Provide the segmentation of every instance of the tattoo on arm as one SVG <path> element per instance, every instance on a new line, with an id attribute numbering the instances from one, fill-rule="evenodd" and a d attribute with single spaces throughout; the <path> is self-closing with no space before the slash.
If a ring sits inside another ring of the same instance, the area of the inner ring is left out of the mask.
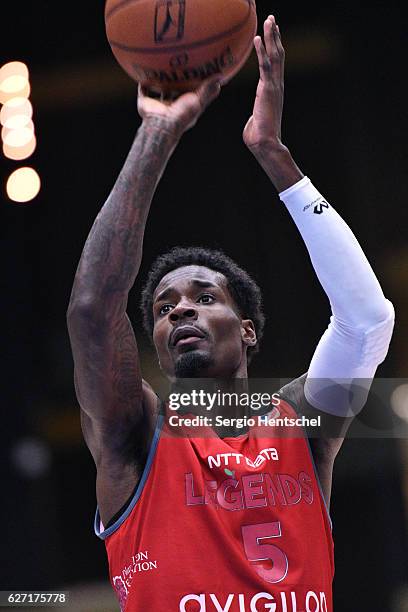
<path id="1" fill-rule="evenodd" d="M 123 168 L 107 201 L 100 212 L 92 228 L 84 248 L 74 283 L 71 302 L 84 295 L 90 297 L 96 303 L 106 300 L 116 302 L 119 298 L 122 310 L 139 269 L 142 255 L 143 236 L 147 217 L 155 189 L 170 156 L 177 142 L 177 138 L 157 123 L 152 122 L 141 126 L 132 146 Z M 114 312 L 107 312 L 111 316 Z"/>
<path id="2" fill-rule="evenodd" d="M 128 409 L 132 409 L 132 404 L 136 398 L 140 398 L 141 392 L 140 373 L 138 365 L 135 361 L 135 352 L 137 349 L 135 337 L 128 317 L 126 314 L 115 330 L 116 344 L 112 362 L 112 387 L 118 401 L 122 404 L 126 405 L 130 404 Z"/>

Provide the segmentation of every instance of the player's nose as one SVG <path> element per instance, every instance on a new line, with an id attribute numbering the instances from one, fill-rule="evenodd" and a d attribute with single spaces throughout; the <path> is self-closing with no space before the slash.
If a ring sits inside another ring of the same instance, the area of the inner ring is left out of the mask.
<path id="1" fill-rule="evenodd" d="M 196 308 L 192 305 L 187 303 L 180 303 L 172 310 L 169 317 L 172 322 L 177 322 L 184 319 L 187 320 L 196 320 L 198 316 L 198 312 Z"/>

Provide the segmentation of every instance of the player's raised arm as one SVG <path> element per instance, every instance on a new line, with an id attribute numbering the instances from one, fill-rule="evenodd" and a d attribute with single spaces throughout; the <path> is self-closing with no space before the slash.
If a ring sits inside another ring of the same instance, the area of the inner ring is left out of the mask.
<path id="1" fill-rule="evenodd" d="M 264 24 L 264 44 L 260 36 L 255 37 L 254 42 L 259 64 L 259 78 L 253 112 L 246 125 L 243 132 L 243 138 L 245 143 L 267 173 L 278 192 L 282 191 L 300 180 L 304 176 L 293 159 L 288 149 L 283 143 L 281 137 L 281 129 L 284 95 L 284 69 L 285 53 L 281 41 L 278 27 L 273 16 L 269 16 Z"/>
<path id="2" fill-rule="evenodd" d="M 253 112 L 244 130 L 244 141 L 266 172 L 275 186 L 298 228 L 306 245 L 317 276 L 329 299 L 333 315 L 329 326 L 318 345 L 309 368 L 307 378 L 302 392 L 311 406 L 338 417 L 349 417 L 364 405 L 369 385 L 379 363 L 385 358 L 392 332 L 394 315 L 392 305 L 384 296 L 378 281 L 359 244 L 348 226 L 299 169 L 281 138 L 284 80 L 284 54 L 279 29 L 271 15 L 264 23 L 264 43 L 259 36 L 254 41 L 259 62 L 260 75 Z M 360 378 L 364 393 L 356 393 L 351 404 L 347 386 L 335 381 L 352 381 Z"/>
<path id="3" fill-rule="evenodd" d="M 126 160 L 112 191 L 97 217 L 85 244 L 75 277 L 67 315 L 69 332 L 75 365 L 75 384 L 78 400 L 82 409 L 82 420 L 84 435 L 98 467 L 109 462 L 110 470 L 115 472 L 113 463 L 130 463 L 128 444 L 139 425 L 144 428 L 145 438 L 149 435 L 152 426 L 155 397 L 149 386 L 142 383 L 136 342 L 126 311 L 128 295 L 138 273 L 141 261 L 144 230 L 153 194 L 170 156 L 183 133 L 193 126 L 204 109 L 219 93 L 220 85 L 216 81 L 206 83 L 196 92 L 182 95 L 172 103 L 165 103 L 148 97 L 139 89 L 138 110 L 143 120 Z M 109 513 L 101 507 L 101 516 L 106 518 Z M 124 498 L 129 487 L 124 487 Z M 139 439 L 144 439 L 138 431 Z"/>

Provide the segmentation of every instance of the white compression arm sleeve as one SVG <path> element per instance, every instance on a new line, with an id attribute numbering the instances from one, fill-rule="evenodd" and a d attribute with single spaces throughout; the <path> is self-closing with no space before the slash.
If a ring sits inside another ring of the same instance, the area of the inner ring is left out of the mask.
<path id="1" fill-rule="evenodd" d="M 316 274 L 329 299 L 332 311 L 329 325 L 318 344 L 310 365 L 305 385 L 305 395 L 308 402 L 318 409 L 341 417 L 354 415 L 364 406 L 372 379 L 378 366 L 386 356 L 392 333 L 394 321 L 394 310 L 392 305 L 384 296 L 378 281 L 358 242 L 348 226 L 311 183 L 308 177 L 304 178 L 278 195 L 285 204 L 300 232 L 308 250 Z"/>

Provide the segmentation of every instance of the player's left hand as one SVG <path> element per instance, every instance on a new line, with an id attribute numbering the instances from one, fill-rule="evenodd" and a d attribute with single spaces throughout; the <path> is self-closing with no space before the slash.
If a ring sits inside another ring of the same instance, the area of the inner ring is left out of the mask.
<path id="1" fill-rule="evenodd" d="M 176 97 L 167 96 L 162 96 L 161 99 L 154 99 L 139 83 L 138 96 L 138 112 L 144 121 L 154 120 L 156 124 L 171 130 L 180 135 L 195 125 L 198 119 L 210 103 L 218 97 L 221 89 L 221 84 L 218 77 L 214 77 L 204 81 L 195 91 L 193 91 L 181 94 Z"/>
<path id="2" fill-rule="evenodd" d="M 253 112 L 243 131 L 243 139 L 245 143 L 251 150 L 255 154 L 266 146 L 281 147 L 281 125 L 284 95 L 284 62 L 285 54 L 278 27 L 273 16 L 269 16 L 264 23 L 264 43 L 259 35 L 254 38 L 254 45 L 257 53 L 260 77 L 257 88 Z"/>

